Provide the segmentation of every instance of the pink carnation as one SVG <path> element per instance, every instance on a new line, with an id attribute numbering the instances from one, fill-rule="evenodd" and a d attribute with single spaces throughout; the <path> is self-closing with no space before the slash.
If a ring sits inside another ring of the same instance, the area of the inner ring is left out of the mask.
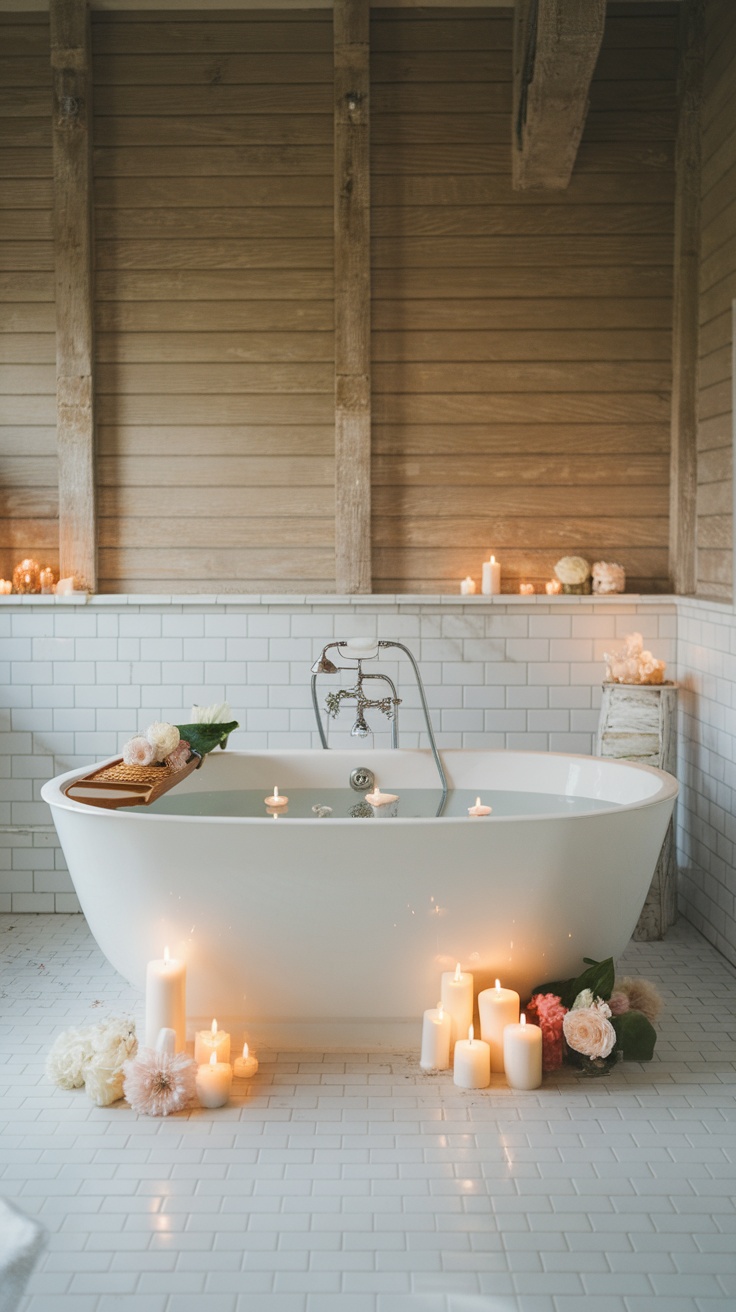
<path id="1" fill-rule="evenodd" d="M 190 744 L 185 740 L 180 740 L 176 747 L 166 758 L 166 763 L 172 770 L 177 771 L 183 769 L 188 762 L 190 754 Z"/>
<path id="2" fill-rule="evenodd" d="M 124 764 L 131 766 L 148 766 L 154 763 L 156 759 L 155 749 L 146 737 L 136 736 L 129 740 L 123 748 L 122 755 Z"/>
<path id="3" fill-rule="evenodd" d="M 132 1109 L 140 1115 L 164 1116 L 184 1110 L 193 1100 L 195 1095 L 196 1067 L 192 1058 L 181 1052 L 173 1056 L 148 1048 L 141 1048 L 136 1057 L 124 1063 L 124 1094 Z"/>
<path id="4" fill-rule="evenodd" d="M 527 1008 L 527 1014 L 533 1013 L 529 1019 L 536 1017 L 536 1022 L 542 1031 L 543 1053 L 543 1072 L 548 1073 L 560 1068 L 563 1063 L 563 1022 L 567 1012 L 559 997 L 551 993 L 534 995 Z"/>

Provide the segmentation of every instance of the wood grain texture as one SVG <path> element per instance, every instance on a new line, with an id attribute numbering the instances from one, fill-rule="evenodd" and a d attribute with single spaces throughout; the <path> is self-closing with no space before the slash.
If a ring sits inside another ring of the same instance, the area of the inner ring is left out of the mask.
<path id="1" fill-rule="evenodd" d="M 334 11 L 334 257 L 335 279 L 335 352 L 334 375 L 335 419 L 335 574 L 337 592 L 350 594 L 371 592 L 371 364 L 370 129 L 372 115 L 369 97 L 369 0 L 336 0 Z"/>

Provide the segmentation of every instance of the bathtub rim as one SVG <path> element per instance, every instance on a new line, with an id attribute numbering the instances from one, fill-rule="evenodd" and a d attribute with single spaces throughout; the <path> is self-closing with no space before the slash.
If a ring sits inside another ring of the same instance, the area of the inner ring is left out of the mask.
<path id="1" fill-rule="evenodd" d="M 490 815 L 482 818 L 486 823 L 495 824 L 525 821 L 568 821 L 631 811 L 658 805 L 671 799 L 676 800 L 679 793 L 679 783 L 674 776 L 660 769 L 625 759 L 571 753 L 499 748 L 451 748 L 444 751 L 445 756 L 457 754 L 485 757 L 516 757 L 590 764 L 601 762 L 615 770 L 635 771 L 659 779 L 660 787 L 646 797 L 600 807 L 594 812 L 555 812 L 543 811 L 514 816 Z M 134 821 L 145 818 L 149 822 L 228 824 L 274 824 L 272 815 L 245 816 L 193 815 L 144 812 L 134 807 L 104 808 L 68 797 L 64 789 L 76 779 L 119 759 L 117 754 L 102 761 L 75 768 L 46 781 L 41 788 L 41 798 L 50 806 L 82 814 L 111 815 Z M 231 757 L 252 758 L 282 757 L 303 759 L 326 754 L 318 748 L 279 749 L 228 750 L 216 759 Z M 391 817 L 391 822 L 402 826 L 432 823 L 467 824 L 469 816 Z M 432 757 L 429 748 L 396 749 L 404 757 L 415 756 Z M 351 816 L 331 816 L 328 828 L 355 823 Z M 306 817 L 289 817 L 289 826 L 314 826 L 315 819 Z M 354 764 L 354 754 L 346 748 L 329 752 L 334 757 L 349 757 Z"/>

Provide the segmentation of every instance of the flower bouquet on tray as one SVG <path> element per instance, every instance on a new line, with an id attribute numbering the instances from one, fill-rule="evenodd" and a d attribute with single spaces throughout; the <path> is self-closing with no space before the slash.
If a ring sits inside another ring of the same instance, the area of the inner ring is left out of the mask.
<path id="1" fill-rule="evenodd" d="M 663 1005 L 658 991 L 649 981 L 625 977 L 617 982 L 612 957 L 600 962 L 585 957 L 586 970 L 572 979 L 541 984 L 534 992 L 526 1009 L 529 1020 L 539 1025 L 542 1031 L 544 1072 L 552 1072 L 567 1062 L 587 1074 L 608 1074 L 619 1058 L 641 1062 L 651 1060 L 656 1040 L 654 1023 Z"/>

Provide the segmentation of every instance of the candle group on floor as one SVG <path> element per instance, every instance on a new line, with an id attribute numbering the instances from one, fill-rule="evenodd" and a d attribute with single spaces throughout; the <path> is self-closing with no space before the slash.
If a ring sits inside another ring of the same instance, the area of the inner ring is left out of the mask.
<path id="1" fill-rule="evenodd" d="M 186 967 L 184 962 L 170 957 L 169 949 L 165 946 L 163 957 L 149 962 L 146 970 L 145 1025 L 146 1045 L 165 1055 L 171 1056 L 186 1051 Z M 234 1067 L 230 1065 L 231 1035 L 219 1028 L 217 1020 L 213 1018 L 210 1028 L 195 1032 L 194 1059 L 197 1066 L 196 1091 L 201 1107 L 214 1108 L 225 1105 L 229 1098 L 233 1078 L 249 1079 L 258 1071 L 258 1059 L 250 1053 L 248 1043 L 244 1044 L 242 1056 L 235 1059 Z M 273 790 L 278 798 L 278 789 Z"/>
<path id="2" fill-rule="evenodd" d="M 436 1007 L 425 1010 L 423 1018 L 420 1065 L 424 1071 L 446 1071 L 452 1064 L 454 1083 L 459 1087 L 478 1090 L 489 1086 L 492 1074 L 505 1074 L 507 1082 L 514 1089 L 527 1090 L 539 1087 L 542 1080 L 542 1034 L 538 1026 L 527 1024 L 525 1015 L 520 1016 L 520 997 L 516 991 L 502 987 L 499 978 L 495 982 L 495 987 L 483 990 L 478 995 L 478 1009 L 480 1021 L 480 1038 L 476 1038 L 473 1025 L 474 982 L 472 972 L 463 972 L 459 961 L 454 971 L 443 972 L 441 976 L 441 999 Z"/>

